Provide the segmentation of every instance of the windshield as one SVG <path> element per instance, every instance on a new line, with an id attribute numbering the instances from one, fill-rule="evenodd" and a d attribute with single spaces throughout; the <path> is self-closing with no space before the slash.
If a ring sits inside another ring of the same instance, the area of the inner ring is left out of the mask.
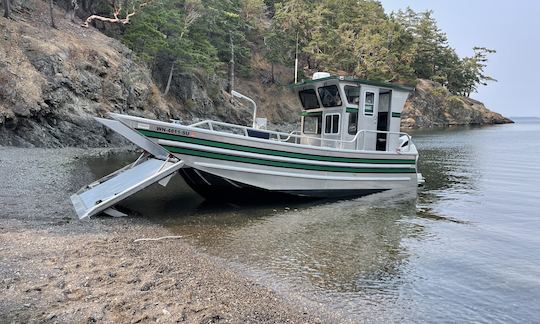
<path id="1" fill-rule="evenodd" d="M 300 99 L 304 109 L 312 109 L 319 108 L 319 104 L 317 98 L 316 93 L 314 89 L 305 89 L 307 90 L 300 91 L 299 94 Z"/>
<path id="2" fill-rule="evenodd" d="M 359 87 L 346 85 L 344 88 L 345 93 L 347 100 L 348 103 L 357 106 L 359 105 L 360 88 Z"/>
<path id="3" fill-rule="evenodd" d="M 319 97 L 320 97 L 322 105 L 325 107 L 333 107 L 340 106 L 343 104 L 342 103 L 338 88 L 335 84 L 330 86 L 322 87 L 318 88 Z"/>

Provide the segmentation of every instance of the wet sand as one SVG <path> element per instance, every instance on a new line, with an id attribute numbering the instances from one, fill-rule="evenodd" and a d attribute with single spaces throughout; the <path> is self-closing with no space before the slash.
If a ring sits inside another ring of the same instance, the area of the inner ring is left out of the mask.
<path id="1" fill-rule="evenodd" d="M 203 253 L 189 244 L 184 238 L 135 242 L 139 238 L 155 238 L 174 234 L 157 222 L 138 216 L 124 218 L 96 217 L 86 221 L 76 221 L 68 196 L 93 179 L 90 171 L 81 167 L 79 159 L 105 152 L 71 149 L 56 150 L 0 148 L 0 180 L 3 184 L 0 190 L 0 290 L 0 322 L 186 322 L 197 323 L 230 322 L 323 322 L 339 320 L 339 315 L 322 311 L 307 303 L 279 294 L 230 266 L 223 260 Z"/>

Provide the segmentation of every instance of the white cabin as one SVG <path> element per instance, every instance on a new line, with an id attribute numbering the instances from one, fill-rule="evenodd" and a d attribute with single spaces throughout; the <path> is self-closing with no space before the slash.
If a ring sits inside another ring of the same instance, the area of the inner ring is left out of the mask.
<path id="1" fill-rule="evenodd" d="M 330 76 L 326 74 L 316 73 L 313 80 L 305 81 L 294 85 L 294 89 L 302 105 L 301 131 L 303 144 L 370 151 L 389 151 L 394 152 L 404 144 L 400 138 L 400 118 L 405 102 L 413 88 L 395 84 L 356 79 L 352 78 Z"/>

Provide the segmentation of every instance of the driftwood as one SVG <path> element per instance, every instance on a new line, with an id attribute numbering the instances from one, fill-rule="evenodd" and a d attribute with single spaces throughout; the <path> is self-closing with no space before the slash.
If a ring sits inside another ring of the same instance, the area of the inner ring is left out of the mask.
<path id="1" fill-rule="evenodd" d="M 127 24 L 130 22 L 130 18 L 138 13 L 138 11 L 152 2 L 152 0 L 139 4 L 137 10 L 134 6 L 131 13 L 127 9 L 124 18 L 119 17 L 122 7 L 120 4 L 118 7 L 114 4 L 113 11 L 113 18 L 108 17 L 104 17 L 99 15 L 92 15 L 88 17 L 82 25 L 82 27 L 88 28 L 91 22 L 95 20 L 98 20 L 106 22 L 113 23 Z"/>
<path id="2" fill-rule="evenodd" d="M 151 238 L 144 238 L 136 239 L 132 242 L 134 243 L 144 241 L 157 241 L 167 239 L 178 239 L 184 237 L 182 236 L 163 236 L 165 237 Z"/>

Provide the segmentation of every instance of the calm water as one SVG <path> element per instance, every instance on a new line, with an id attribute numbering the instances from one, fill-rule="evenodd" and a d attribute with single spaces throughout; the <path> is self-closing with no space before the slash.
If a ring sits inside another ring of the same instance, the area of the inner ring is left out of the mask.
<path id="1" fill-rule="evenodd" d="M 371 322 L 540 322 L 540 122 L 523 122 L 519 124 L 472 129 L 456 129 L 441 131 L 417 132 L 414 136 L 421 155 L 419 168 L 427 180 L 425 188 L 418 192 L 418 196 L 400 192 L 374 195 L 355 200 L 309 204 L 264 206 L 253 208 L 205 203 L 186 187 L 178 177 L 167 191 L 156 186 L 130 199 L 125 205 L 144 216 L 163 222 L 208 253 L 221 258 L 267 285 L 300 302 L 326 307 L 353 319 Z M 102 161 L 91 162 L 97 171 Z"/>

